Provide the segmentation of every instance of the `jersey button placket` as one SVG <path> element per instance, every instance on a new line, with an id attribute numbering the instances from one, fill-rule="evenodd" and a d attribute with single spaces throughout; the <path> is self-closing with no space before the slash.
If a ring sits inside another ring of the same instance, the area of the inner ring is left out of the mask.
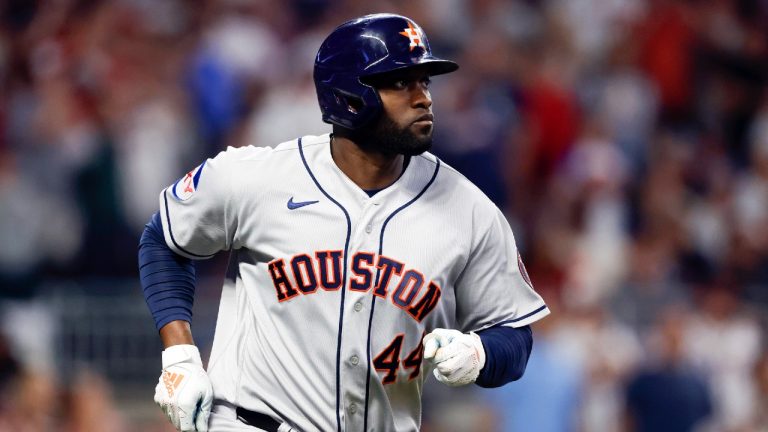
<path id="1" fill-rule="evenodd" d="M 370 299 L 370 289 L 366 291 L 347 290 L 347 307 L 348 314 L 344 315 L 342 366 L 344 370 L 344 399 L 343 406 L 348 416 L 344 430 L 351 431 L 363 430 L 363 416 L 365 396 L 365 385 L 369 378 L 365 365 L 366 357 L 360 354 L 366 349 L 367 337 L 368 314 L 365 306 Z M 379 208 L 374 206 L 371 201 L 366 200 L 353 220 L 353 230 L 350 239 L 348 256 L 352 257 L 361 252 L 374 253 L 378 252 L 378 238 L 370 234 L 375 231 L 373 221 Z M 347 271 L 351 275 L 353 262 L 349 261 Z M 365 266 L 375 271 L 375 255 L 374 262 Z"/>
<path id="2" fill-rule="evenodd" d="M 367 202 L 363 207 L 359 217 L 359 223 L 358 227 L 362 227 L 365 233 L 363 235 L 361 231 L 357 231 L 359 234 L 364 236 L 373 232 L 373 221 L 376 211 L 374 207 L 378 205 L 378 203 Z M 358 230 L 361 228 L 357 228 Z"/>

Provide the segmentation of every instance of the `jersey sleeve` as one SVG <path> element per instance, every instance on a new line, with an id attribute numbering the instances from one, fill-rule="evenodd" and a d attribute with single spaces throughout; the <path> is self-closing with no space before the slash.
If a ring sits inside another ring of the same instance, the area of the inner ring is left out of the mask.
<path id="1" fill-rule="evenodd" d="M 468 262 L 456 284 L 456 300 L 457 324 L 462 331 L 475 331 L 498 325 L 505 325 L 513 327 L 522 327 L 542 318 L 550 313 L 542 298 L 534 289 L 518 251 L 512 231 L 506 219 L 499 209 L 493 206 L 494 212 L 481 211 L 486 216 L 483 222 L 478 221 L 479 226 L 473 234 L 473 245 Z"/>
<path id="2" fill-rule="evenodd" d="M 160 195 L 160 212 L 165 240 L 168 246 L 176 253 L 191 259 L 204 259 L 212 257 L 219 251 L 230 249 L 237 226 L 236 211 L 233 207 L 237 201 L 231 179 L 233 164 L 230 152 L 225 151 L 197 166 L 173 184 L 162 191 Z"/>

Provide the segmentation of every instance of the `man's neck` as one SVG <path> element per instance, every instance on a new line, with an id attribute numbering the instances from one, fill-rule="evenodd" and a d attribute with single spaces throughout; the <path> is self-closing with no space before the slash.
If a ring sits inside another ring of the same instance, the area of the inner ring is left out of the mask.
<path id="1" fill-rule="evenodd" d="M 373 190 L 386 188 L 397 180 L 403 171 L 404 155 L 388 155 L 364 150 L 354 142 L 348 138 L 332 135 L 331 146 L 332 157 L 337 166 L 355 183 L 363 190 Z"/>

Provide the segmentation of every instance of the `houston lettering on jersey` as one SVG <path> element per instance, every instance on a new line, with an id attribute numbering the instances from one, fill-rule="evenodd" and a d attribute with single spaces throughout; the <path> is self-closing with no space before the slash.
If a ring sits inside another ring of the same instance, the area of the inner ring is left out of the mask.
<path id="1" fill-rule="evenodd" d="M 366 292 L 372 289 L 375 296 L 388 299 L 396 306 L 402 309 L 418 322 L 422 321 L 436 306 L 441 296 L 441 288 L 436 282 L 426 279 L 422 273 L 414 269 L 408 269 L 405 264 L 389 257 L 369 252 L 358 252 L 352 258 L 348 289 L 359 292 Z M 275 287 L 278 301 L 283 302 L 301 294 L 307 295 L 316 292 L 318 288 L 328 291 L 338 290 L 342 283 L 342 250 L 315 252 L 314 256 L 305 253 L 296 255 L 287 261 L 282 258 L 271 261 L 268 266 L 269 272 Z"/>

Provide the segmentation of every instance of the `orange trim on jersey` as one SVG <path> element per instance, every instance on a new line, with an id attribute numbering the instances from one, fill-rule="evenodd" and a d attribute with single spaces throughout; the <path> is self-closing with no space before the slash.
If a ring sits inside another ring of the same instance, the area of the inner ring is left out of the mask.
<path id="1" fill-rule="evenodd" d="M 369 290 L 374 282 L 373 277 L 374 276 L 372 270 L 376 254 L 369 252 L 358 252 L 352 257 L 351 274 L 350 278 L 349 289 L 358 292 L 365 292 Z M 361 262 L 367 262 L 368 266 L 360 270 L 367 270 L 368 276 L 368 282 L 365 281 L 365 275 L 358 273 L 355 269 L 356 258 L 361 255 L 370 256 L 369 260 L 361 260 Z M 365 287 L 363 288 L 355 288 L 354 283 Z M 364 278 L 361 282 L 358 278 L 362 277 Z"/>
<path id="2" fill-rule="evenodd" d="M 421 370 L 421 366 L 423 362 L 423 357 L 424 347 L 423 340 L 427 333 L 425 329 L 419 339 L 419 343 L 415 349 L 410 352 L 402 362 L 405 369 L 414 369 L 410 374 L 408 378 L 408 382 L 412 381 L 420 375 Z M 413 363 L 413 366 L 406 365 L 410 362 Z"/>
<path id="3" fill-rule="evenodd" d="M 425 279 L 423 274 L 417 270 L 413 269 L 408 269 L 403 275 L 392 295 L 391 300 L 394 305 L 404 310 L 406 310 L 413 302 L 416 296 L 424 284 Z M 412 278 L 408 278 L 409 273 L 417 274 L 420 278 L 420 280 Z M 408 299 L 403 299 L 402 296 L 404 292 L 408 292 Z M 413 283 L 409 283 L 412 279 Z M 406 284 L 410 285 L 410 289 Z"/>
<path id="4" fill-rule="evenodd" d="M 372 362 L 374 368 L 377 372 L 386 371 L 386 375 L 382 379 L 382 383 L 385 385 L 393 383 L 396 381 L 399 373 L 401 360 L 400 359 L 400 353 L 402 349 L 402 344 L 404 339 L 405 333 L 399 333 L 394 338 L 385 348 L 381 349 Z M 395 368 L 380 368 L 376 367 L 376 363 L 380 361 L 387 363 L 395 363 Z M 383 354 L 388 351 L 392 351 L 382 358 L 381 358 Z"/>
<path id="5" fill-rule="evenodd" d="M 305 253 L 301 253 L 293 256 L 290 261 L 291 263 L 291 269 L 293 273 L 297 288 L 304 294 L 312 294 L 317 290 L 318 284 L 317 278 L 312 257 Z"/>
<path id="6" fill-rule="evenodd" d="M 317 272 L 319 285 L 326 291 L 336 291 L 342 286 L 342 269 L 343 251 L 339 250 L 327 250 L 325 251 L 316 251 L 315 255 L 318 268 Z M 328 282 L 328 286 L 322 276 L 324 272 L 327 275 L 333 274 L 339 277 Z M 335 270 L 328 272 L 328 262 L 330 262 L 333 269 L 339 269 L 337 274 Z M 325 254 L 325 259 L 321 258 L 319 254 Z M 334 254 L 338 254 L 338 258 L 334 260 Z"/>
<path id="7" fill-rule="evenodd" d="M 283 258 L 272 260 L 268 265 L 268 269 L 277 293 L 278 302 L 282 302 L 290 299 L 294 297 L 299 293 L 292 284 L 285 269 L 285 262 Z"/>
<path id="8" fill-rule="evenodd" d="M 386 298 L 388 292 L 387 288 L 392 277 L 393 273 L 398 276 L 402 274 L 406 264 L 385 255 L 379 255 L 376 266 L 379 270 L 380 277 L 373 294 L 382 298 Z M 383 259 L 389 261 L 385 263 L 381 263 Z M 398 271 L 397 265 L 399 265 L 399 269 Z"/>
<path id="9" fill-rule="evenodd" d="M 442 292 L 440 287 L 435 281 L 430 281 L 428 285 L 428 290 L 417 303 L 406 310 L 416 321 L 421 322 L 437 305 L 441 297 Z"/>

